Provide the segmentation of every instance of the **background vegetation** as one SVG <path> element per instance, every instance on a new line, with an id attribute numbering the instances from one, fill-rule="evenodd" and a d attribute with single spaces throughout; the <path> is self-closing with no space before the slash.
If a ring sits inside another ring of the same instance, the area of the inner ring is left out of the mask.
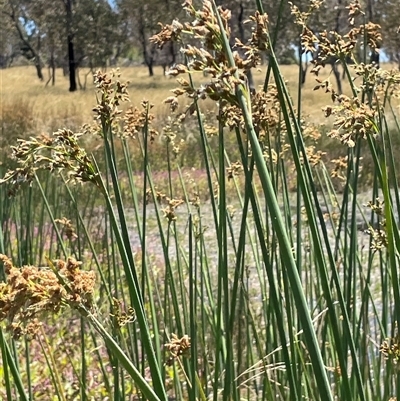
<path id="1" fill-rule="evenodd" d="M 28 1 L 22 0 L 0 0 L 0 36 L 2 40 L 0 46 L 0 65 L 3 69 L 13 65 L 27 64 L 35 66 L 36 75 L 47 85 L 56 84 L 57 79 L 55 69 L 62 68 L 66 76 L 70 76 L 69 70 L 77 71 L 73 90 L 85 88 L 88 77 L 97 67 L 145 65 L 149 75 L 157 74 L 155 66 L 163 66 L 164 70 L 175 63 L 183 61 L 179 45 L 169 42 L 161 50 L 147 39 L 159 31 L 159 23 L 170 23 L 174 18 L 184 23 L 188 18 L 181 5 L 182 0 L 154 0 L 147 2 L 136 0 L 60 0 L 50 3 L 45 0 Z M 378 62 L 380 58 L 400 65 L 400 47 L 398 37 L 399 8 L 396 0 L 363 0 L 359 2 L 365 11 L 363 23 L 380 24 L 381 37 L 376 45 L 379 52 L 368 54 L 367 60 Z M 263 6 L 269 17 L 270 32 L 276 32 L 279 25 L 279 35 L 274 36 L 276 57 L 281 64 L 298 64 L 301 58 L 300 34 L 302 29 L 295 23 L 289 2 L 268 2 Z M 335 32 L 341 35 L 347 32 L 348 25 L 347 16 L 349 0 L 325 0 L 308 18 L 307 23 L 310 30 L 317 34 L 324 31 Z M 243 42 L 247 40 L 251 32 L 250 24 L 246 23 L 248 16 L 254 14 L 257 7 L 253 0 L 232 0 L 228 2 L 218 1 L 217 5 L 230 8 L 232 14 L 229 24 L 231 29 L 230 44 L 234 44 L 236 37 Z M 364 57 L 362 45 L 359 41 L 352 55 L 360 63 Z M 311 4 L 300 0 L 291 2 L 302 12 L 307 12 Z M 336 70 L 333 56 L 325 62 Z M 308 59 L 317 57 L 318 46 L 314 52 L 308 53 Z M 303 72 L 307 69 L 306 58 L 303 56 Z M 190 38 L 193 45 L 197 38 Z M 266 61 L 266 54 L 261 58 Z"/>

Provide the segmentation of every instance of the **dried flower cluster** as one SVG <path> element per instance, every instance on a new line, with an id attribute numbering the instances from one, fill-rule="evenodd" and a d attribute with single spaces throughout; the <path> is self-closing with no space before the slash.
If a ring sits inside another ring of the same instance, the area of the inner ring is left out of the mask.
<path id="1" fill-rule="evenodd" d="M 231 180 L 236 176 L 240 175 L 243 171 L 243 167 L 242 163 L 238 162 L 235 162 L 230 164 L 230 166 L 226 168 L 227 176 L 228 180 Z"/>
<path id="2" fill-rule="evenodd" d="M 168 116 L 168 122 L 165 123 L 163 127 L 163 138 L 168 145 L 169 151 L 170 149 L 176 158 L 180 152 L 185 145 L 185 140 L 183 139 L 177 140 L 177 135 L 182 132 L 182 122 L 178 119 L 173 119 Z"/>
<path id="3" fill-rule="evenodd" d="M 191 175 L 189 172 L 186 172 L 185 175 L 187 186 L 188 198 L 188 202 L 196 208 L 199 209 L 200 207 L 200 196 L 198 184 L 199 184 Z M 196 220 L 194 217 L 193 224 L 195 228 L 196 225 Z"/>
<path id="4" fill-rule="evenodd" d="M 180 87 L 173 90 L 173 96 L 168 97 L 165 101 L 170 107 L 173 112 L 177 110 L 179 97 L 185 95 L 190 99 L 196 100 L 208 98 L 218 103 L 219 107 L 218 119 L 221 125 L 230 129 L 240 129 L 242 133 L 246 131 L 242 112 L 238 102 L 237 93 L 237 88 L 239 84 L 247 88 L 246 94 L 249 105 L 251 104 L 252 122 L 267 158 L 273 158 L 275 163 L 289 148 L 285 142 L 285 125 L 282 115 L 278 91 L 275 85 L 269 85 L 267 90 L 255 91 L 249 89 L 246 75 L 249 70 L 260 64 L 261 52 L 269 52 L 268 16 L 257 13 L 247 21 L 253 24 L 252 35 L 248 42 L 244 44 L 237 40 L 233 48 L 233 62 L 227 59 L 228 50 L 223 47 L 224 35 L 229 39 L 230 32 L 229 27 L 230 12 L 221 8 L 214 9 L 210 1 L 206 0 L 200 10 L 195 9 L 191 1 L 186 2 L 184 6 L 189 15 L 193 18 L 192 22 L 182 24 L 175 20 L 171 25 L 163 26 L 160 33 L 150 40 L 162 47 L 168 41 L 179 41 L 182 45 L 182 51 L 187 61 L 186 65 L 174 65 L 170 71 L 170 75 L 177 76 L 188 73 L 201 72 L 206 73 L 211 79 L 196 90 L 191 82 L 181 77 L 177 78 Z M 278 131 L 281 143 L 281 151 L 279 155 L 273 150 L 269 150 L 269 141 L 264 139 L 270 138 Z M 313 165 L 318 164 L 324 152 L 317 151 L 315 147 L 308 147 L 308 153 L 312 160 Z M 201 46 L 197 47 L 187 44 L 184 39 L 184 35 L 200 39 Z M 220 14 L 224 31 L 222 33 L 218 22 L 217 13 Z M 192 103 L 185 114 L 194 112 L 194 108 Z M 320 1 L 313 1 L 313 8 L 319 8 Z M 218 134 L 214 127 L 210 134 Z M 233 176 L 232 171 L 228 170 L 228 177 Z M 178 118 L 182 120 L 182 113 Z"/>
<path id="5" fill-rule="evenodd" d="M 373 228 L 371 225 L 366 231 L 365 229 L 365 233 L 371 236 L 371 246 L 370 246 L 372 250 L 379 251 L 385 248 L 387 248 L 388 244 L 387 235 L 384 221 L 382 221 L 381 223 L 380 221 L 378 228 Z"/>
<path id="6" fill-rule="evenodd" d="M 400 359 L 400 337 L 399 335 L 395 336 L 396 337 L 386 339 L 381 345 L 380 347 L 380 351 L 385 357 L 387 359 L 391 361 L 396 365 L 399 363 Z"/>
<path id="7" fill-rule="evenodd" d="M 320 150 L 317 150 L 315 146 L 313 145 L 311 145 L 307 147 L 306 148 L 307 159 L 309 160 L 310 165 L 314 167 L 321 163 L 322 161 L 323 156 L 327 155 L 325 154 L 327 153 Z"/>
<path id="8" fill-rule="evenodd" d="M 79 139 L 82 134 L 73 132 L 67 129 L 63 129 L 56 132 L 50 137 L 46 135 L 42 135 L 37 138 L 31 138 L 27 140 L 17 139 L 18 145 L 12 147 L 12 156 L 17 162 L 19 167 L 13 170 L 9 170 L 3 179 L 0 179 L 0 184 L 7 182 L 10 184 L 9 195 L 12 196 L 23 183 L 31 183 L 35 177 L 35 173 L 40 170 L 47 170 L 51 172 L 58 172 L 67 171 L 67 180 L 75 182 L 85 182 L 89 181 L 97 184 L 98 174 L 94 164 L 85 151 L 79 143 Z"/>
<path id="9" fill-rule="evenodd" d="M 275 85 L 269 85 L 267 91 L 254 92 L 250 95 L 250 99 L 252 107 L 252 122 L 261 142 L 264 137 L 270 137 L 279 130 L 280 135 L 284 135 L 284 131 L 286 130 L 281 113 L 281 106 L 278 97 L 277 89 Z M 217 119 L 225 126 L 232 130 L 239 127 L 245 133 L 245 123 L 239 106 L 234 104 L 225 103 L 221 105 L 221 112 Z"/>
<path id="10" fill-rule="evenodd" d="M 174 360 L 182 356 L 185 357 L 190 357 L 189 353 L 191 345 L 189 336 L 185 335 L 180 339 L 176 334 L 172 334 L 172 338 L 169 343 L 165 344 L 165 348 L 170 352 L 171 356 L 169 360 L 167 361 L 167 365 L 171 365 Z"/>
<path id="11" fill-rule="evenodd" d="M 348 157 L 346 156 L 344 157 L 340 157 L 337 159 L 332 159 L 331 162 L 333 165 L 333 167 L 330 173 L 331 178 L 337 178 L 342 181 L 346 181 L 346 172 L 348 164 Z"/>
<path id="12" fill-rule="evenodd" d="M 127 311 L 124 310 L 122 306 L 122 301 L 118 299 L 114 298 L 113 299 L 113 314 L 110 315 L 115 319 L 117 327 L 120 328 L 124 326 L 129 323 L 133 323 L 136 319 L 136 315 L 134 310 L 133 307 L 129 306 Z"/>
<path id="13" fill-rule="evenodd" d="M 9 195 L 13 196 L 23 183 L 30 183 L 34 180 L 36 172 L 43 170 L 60 173 L 66 172 L 67 180 L 73 182 L 91 182 L 102 189 L 101 179 L 94 163 L 80 143 L 82 135 L 105 135 L 111 131 L 123 137 L 136 137 L 144 128 L 148 129 L 149 139 L 152 143 L 158 133 L 151 125 L 155 117 L 148 111 L 154 106 L 146 101 L 142 102 L 143 111 L 136 108 L 129 108 L 124 114 L 119 108 L 122 102 L 130 101 L 126 83 L 122 83 L 113 77 L 119 77 L 119 73 L 114 71 L 109 75 L 99 72 L 95 73 L 95 82 L 97 89 L 98 105 L 94 108 L 95 116 L 95 125 L 83 125 L 81 132 L 75 133 L 67 129 L 59 130 L 50 136 L 43 134 L 35 138 L 31 137 L 27 140 L 17 139 L 17 146 L 12 146 L 12 158 L 17 161 L 18 167 L 13 170 L 9 170 L 0 182 L 9 184 Z"/>
<path id="14" fill-rule="evenodd" d="M 128 90 L 128 82 L 120 82 L 120 71 L 117 69 L 108 74 L 99 71 L 95 73 L 94 80 L 97 90 L 97 104 L 93 109 L 95 115 L 95 119 L 102 129 L 98 131 L 103 134 L 107 131 L 108 127 L 112 127 L 113 132 L 124 138 L 130 137 L 134 138 L 147 127 L 150 141 L 153 142 L 158 133 L 151 125 L 155 117 L 149 112 L 154 106 L 144 99 L 141 104 L 142 110 L 136 107 L 130 107 L 124 112 L 120 107 L 122 103 L 130 102 Z"/>
<path id="15" fill-rule="evenodd" d="M 167 206 L 163 209 L 164 217 L 170 222 L 175 221 L 177 220 L 176 209 L 176 208 L 185 203 L 183 199 L 171 199 L 167 197 L 166 196 Z"/>
<path id="16" fill-rule="evenodd" d="M 377 129 L 375 121 L 382 106 L 379 102 L 381 94 L 390 96 L 398 92 L 399 73 L 394 71 L 390 72 L 377 68 L 376 64 L 355 64 L 355 67 L 348 67 L 348 60 L 355 60 L 353 53 L 357 47 L 358 41 L 363 41 L 370 51 L 378 53 L 382 43 L 382 37 L 379 25 L 371 22 L 364 24 L 365 20 L 360 1 L 354 0 L 347 7 L 348 31 L 342 34 L 337 31 L 329 31 L 315 32 L 308 25 L 308 21 L 313 12 L 321 6 L 322 1 L 312 1 L 307 12 L 301 12 L 297 6 L 291 4 L 292 13 L 297 24 L 301 28 L 302 52 L 312 54 L 313 72 L 317 77 L 319 72 L 326 64 L 330 64 L 334 70 L 338 62 L 345 65 L 345 70 L 349 73 L 349 68 L 354 68 L 356 76 L 361 78 L 362 82 L 358 88 L 355 84 L 357 77 L 352 84 L 353 96 L 349 97 L 336 92 L 328 80 L 322 81 L 317 78 L 318 83 L 314 89 L 321 89 L 330 94 L 335 105 L 324 108 L 325 117 L 334 116 L 333 129 L 329 134 L 332 138 L 337 138 L 343 143 L 351 147 L 355 145 L 357 138 L 364 138 L 370 134 L 377 134 Z M 363 102 L 356 97 L 360 92 L 369 96 L 362 96 Z"/>
<path id="17" fill-rule="evenodd" d="M 324 108 L 325 117 L 334 116 L 335 118 L 333 124 L 334 129 L 329 132 L 328 135 L 333 138 L 337 138 L 343 143 L 351 147 L 355 146 L 356 140 L 359 138 L 364 138 L 368 135 L 373 135 L 377 133 L 377 129 L 375 123 L 377 112 L 368 105 L 362 102 L 357 98 L 351 98 L 345 95 L 340 95 L 336 98 L 339 104 L 336 106 L 328 106 Z"/>
<path id="18" fill-rule="evenodd" d="M 180 206 L 186 202 L 182 199 L 172 199 L 168 197 L 165 193 L 158 191 L 155 192 L 154 196 L 157 202 L 166 206 L 162 210 L 166 219 L 170 222 L 177 220 L 176 209 Z M 153 199 L 153 194 L 151 189 L 148 189 L 146 195 L 146 203 L 149 204 Z"/>
<path id="19" fill-rule="evenodd" d="M 61 225 L 63 232 L 67 238 L 67 239 L 71 241 L 76 239 L 78 237 L 72 224 L 70 220 L 64 217 L 61 219 L 56 219 L 55 222 Z"/>
<path id="20" fill-rule="evenodd" d="M 355 75 L 362 79 L 362 83 L 358 86 L 358 89 L 367 93 L 374 93 L 374 97 L 370 101 L 373 107 L 377 108 L 380 105 L 376 102 L 382 99 L 385 95 L 391 97 L 399 97 L 400 77 L 400 72 L 397 70 L 385 70 L 377 67 L 373 64 L 367 64 L 361 63 L 353 67 Z"/>
<path id="21" fill-rule="evenodd" d="M 343 35 L 336 31 L 324 31 L 317 33 L 308 27 L 308 20 L 311 14 L 321 6 L 322 1 L 314 1 L 310 3 L 309 9 L 305 12 L 301 12 L 298 7 L 291 3 L 291 10 L 297 24 L 302 30 L 301 37 L 303 52 L 310 53 L 314 56 L 312 62 L 314 65 L 312 72 L 318 75 L 320 69 L 324 67 L 327 63 L 331 64 L 333 60 L 343 60 L 353 59 L 353 52 L 356 47 L 359 38 L 366 41 L 371 50 L 378 52 L 382 42 L 382 37 L 380 31 L 380 26 L 371 22 L 364 24 L 356 25 L 356 17 L 363 14 L 359 0 L 355 0 L 346 7 L 348 10 L 348 19 L 349 29 L 347 33 Z"/>
<path id="22" fill-rule="evenodd" d="M 95 275 L 93 271 L 84 271 L 80 269 L 81 263 L 72 258 L 65 261 L 59 260 L 54 263 L 49 262 L 49 267 L 24 266 L 20 268 L 15 267 L 8 257 L 0 254 L 0 260 L 4 265 L 7 276 L 7 281 L 0 284 L 0 321 L 7 320 L 8 324 L 7 329 L 11 331 L 16 339 L 24 334 L 34 335 L 40 326 L 39 321 L 49 313 L 55 314 L 59 312 L 63 306 L 69 306 L 73 308 L 84 308 L 90 311 L 93 306 L 93 297 L 95 281 Z"/>
<path id="23" fill-rule="evenodd" d="M 122 118 L 122 129 L 120 135 L 122 137 L 127 137 L 136 138 L 147 127 L 150 142 L 154 142 L 155 139 L 158 134 L 157 130 L 156 130 L 151 126 L 155 116 L 148 112 L 155 106 L 147 101 L 142 101 L 141 105 L 142 111 L 136 107 L 131 107 L 127 109 Z"/>
<path id="24" fill-rule="evenodd" d="M 97 89 L 97 105 L 92 109 L 95 112 L 96 118 L 102 125 L 112 123 L 123 111 L 119 108 L 122 103 L 129 101 L 129 97 L 127 89 L 128 83 L 121 83 L 118 79 L 114 80 L 113 77 L 119 78 L 120 74 L 118 70 L 113 70 L 109 75 L 98 70 L 94 75 L 94 82 Z"/>
<path id="25" fill-rule="evenodd" d="M 362 102 L 357 96 L 350 97 L 336 92 L 328 80 L 322 81 L 318 79 L 314 90 L 322 89 L 331 94 L 331 98 L 335 105 L 322 108 L 326 117 L 334 116 L 333 128 L 328 135 L 333 138 L 337 138 L 343 143 L 352 148 L 358 138 L 364 138 L 368 135 L 378 135 L 379 131 L 376 123 L 377 117 L 384 104 L 383 98 L 398 97 L 400 86 L 400 73 L 397 71 L 387 71 L 376 68 L 373 64 L 366 65 L 362 63 L 353 67 L 357 78 L 361 78 L 362 82 L 358 87 L 354 86 L 355 91 L 371 95 L 367 103 Z"/>
<path id="26" fill-rule="evenodd" d="M 223 122 L 230 127 L 238 126 L 242 118 L 239 111 L 236 90 L 239 84 L 247 84 L 246 71 L 260 64 L 261 58 L 261 52 L 268 49 L 268 19 L 266 15 L 256 14 L 249 19 L 254 25 L 253 33 L 248 43 L 244 44 L 237 40 L 234 48 L 233 57 L 235 66 L 233 68 L 228 60 L 223 38 L 224 34 L 229 40 L 230 33 L 229 22 L 231 16 L 230 11 L 220 7 L 214 11 L 211 1 L 205 0 L 201 10 L 195 9 L 191 1 L 186 1 L 184 7 L 189 16 L 193 18 L 192 22 L 182 24 L 176 21 L 169 25 L 161 26 L 161 32 L 150 39 L 160 47 L 169 41 L 177 41 L 183 43 L 183 35 L 201 40 L 201 47 L 192 46 L 188 44 L 183 46 L 181 50 L 187 61 L 187 65 L 174 65 L 168 73 L 173 76 L 199 71 L 205 73 L 211 77 L 210 81 L 202 85 L 197 89 L 193 88 L 190 82 L 182 78 L 177 79 L 180 86 L 172 91 L 174 95 L 166 99 L 166 103 L 170 104 L 171 110 L 175 111 L 178 106 L 178 97 L 185 95 L 191 99 L 209 99 L 220 102 L 222 112 L 220 117 Z M 216 12 L 220 15 L 224 32 L 221 31 Z M 192 104 L 187 110 L 193 112 Z"/>
<path id="27" fill-rule="evenodd" d="M 365 231 L 366 234 L 370 235 L 371 239 L 371 249 L 375 251 L 379 251 L 388 247 L 388 242 L 386 230 L 386 221 L 384 217 L 384 203 L 378 198 L 373 202 L 369 201 L 366 206 L 374 212 L 378 216 L 379 220 L 377 226 L 373 227 L 370 225 Z"/>

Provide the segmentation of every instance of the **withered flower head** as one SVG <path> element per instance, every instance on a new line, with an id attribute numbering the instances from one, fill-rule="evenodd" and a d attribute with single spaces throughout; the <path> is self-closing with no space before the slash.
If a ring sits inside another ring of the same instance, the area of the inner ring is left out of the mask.
<path id="1" fill-rule="evenodd" d="M 239 162 L 235 162 L 231 164 L 231 166 L 226 168 L 228 181 L 232 179 L 236 176 L 238 176 L 242 171 L 243 173 L 243 165 Z"/>
<path id="2" fill-rule="evenodd" d="M 231 17 L 231 12 L 221 7 L 215 8 L 211 1 L 205 0 L 202 4 L 202 8 L 197 9 L 191 1 L 186 1 L 183 6 L 192 21 L 180 24 L 174 21 L 172 25 L 161 26 L 161 32 L 153 37 L 153 41 L 161 46 L 166 42 L 176 40 L 175 32 L 179 32 L 179 39 L 185 35 L 191 38 L 200 39 L 201 46 L 190 45 L 189 41 L 180 49 L 187 61 L 186 65 L 179 64 L 171 67 L 168 74 L 174 76 L 188 73 L 193 74 L 197 72 L 202 72 L 210 76 L 210 80 L 196 89 L 187 81 L 183 79 L 178 80 L 180 87 L 172 91 L 174 95 L 167 98 L 164 103 L 169 104 L 173 112 L 177 110 L 179 97 L 185 95 L 191 99 L 210 99 L 218 103 L 228 111 L 230 107 L 238 107 L 236 92 L 239 85 L 244 85 L 247 89 L 248 85 L 246 73 L 261 62 L 261 53 L 269 49 L 268 18 L 266 14 L 255 13 L 248 21 L 254 25 L 251 37 L 246 44 L 236 39 L 234 54 L 234 65 L 229 61 L 226 50 L 223 45 L 225 36 L 229 41 L 230 35 L 229 21 Z M 230 124 L 234 116 L 228 118 L 230 128 L 236 124 Z M 189 106 L 187 111 L 192 112 L 193 108 Z"/>
<path id="3" fill-rule="evenodd" d="M 60 224 L 62 227 L 63 231 L 65 235 L 70 241 L 75 239 L 78 237 L 76 233 L 75 234 L 75 229 L 72 224 L 70 220 L 64 217 L 61 219 L 56 219 L 55 222 Z"/>
<path id="4" fill-rule="evenodd" d="M 133 323 L 136 319 L 136 315 L 134 310 L 131 306 L 129 307 L 128 307 L 127 311 L 123 309 L 123 303 L 120 299 L 113 298 L 113 312 L 111 315 L 115 320 L 115 322 L 118 328 L 122 328 L 124 326 L 129 323 Z"/>
<path id="5" fill-rule="evenodd" d="M 31 137 L 29 140 L 18 139 L 18 145 L 12 147 L 12 155 L 19 165 L 16 169 L 8 171 L 2 180 L 0 178 L 0 184 L 9 183 L 11 188 L 10 195 L 13 195 L 24 182 L 31 183 L 37 170 L 46 170 L 58 172 L 66 171 L 68 180 L 74 182 L 85 182 L 89 181 L 97 184 L 98 174 L 92 161 L 84 149 L 79 142 L 80 133 L 75 133 L 65 128 L 54 133 L 52 137 L 40 136 L 36 138 Z"/>
<path id="6" fill-rule="evenodd" d="M 393 364 L 397 365 L 399 363 L 400 359 L 400 336 L 396 335 L 395 337 L 386 339 L 381 345 L 380 347 L 380 351 L 388 361 L 389 359 Z"/>
<path id="7" fill-rule="evenodd" d="M 90 311 L 93 306 L 93 296 L 95 281 L 94 271 L 84 271 L 80 269 L 81 262 L 77 262 L 74 258 L 68 258 L 67 262 L 57 260 L 54 264 L 49 261 L 49 266 L 43 267 L 29 266 L 15 267 L 9 257 L 0 254 L 0 260 L 4 265 L 7 276 L 7 281 L 0 284 L 0 321 L 7 320 L 9 329 L 16 338 L 25 333 L 35 335 L 35 329 L 41 326 L 37 323 L 48 314 L 58 313 L 62 307 L 69 306 L 73 308 L 85 308 Z"/>
<path id="8" fill-rule="evenodd" d="M 364 138 L 369 134 L 375 134 L 375 123 L 376 111 L 364 103 L 362 103 L 356 98 L 350 98 L 344 95 L 337 96 L 340 105 L 334 106 L 329 106 L 324 109 L 326 116 L 334 115 L 333 129 L 327 135 L 333 138 L 338 138 L 343 143 L 351 147 L 355 146 L 356 138 Z"/>
<path id="9" fill-rule="evenodd" d="M 110 75 L 109 75 L 98 70 L 94 75 L 94 82 L 97 89 L 98 103 L 93 109 L 96 119 L 103 123 L 112 123 L 113 121 L 118 119 L 118 117 L 122 112 L 118 107 L 124 102 L 129 101 L 129 96 L 127 88 L 129 83 L 121 83 L 118 79 L 114 80 L 114 77 L 120 78 L 119 70 L 113 70 Z"/>
<path id="10" fill-rule="evenodd" d="M 172 338 L 169 343 L 165 344 L 165 348 L 170 352 L 171 356 L 169 360 L 167 362 L 168 366 L 172 364 L 174 360 L 182 356 L 187 357 L 189 357 L 189 353 L 191 345 L 190 341 L 190 337 L 188 335 L 184 335 L 181 339 L 176 334 L 172 334 Z"/>
<path id="11" fill-rule="evenodd" d="M 132 138 L 136 138 L 147 126 L 150 142 L 153 142 L 156 137 L 158 133 L 152 126 L 155 116 L 149 110 L 154 106 L 146 100 L 144 100 L 141 105 L 142 109 L 141 110 L 136 107 L 130 107 L 124 114 L 122 119 L 123 123 L 123 127 L 122 132 L 120 135 L 125 138 L 129 137 Z"/>
<path id="12" fill-rule="evenodd" d="M 161 50 L 167 42 L 175 41 L 175 42 L 180 40 L 181 31 L 184 29 L 184 25 L 183 25 L 177 20 L 173 20 L 172 25 L 164 25 L 161 23 L 157 24 L 160 25 L 161 29 L 159 33 L 149 38 L 150 42 L 155 43 Z"/>
<path id="13" fill-rule="evenodd" d="M 170 222 L 175 221 L 177 220 L 176 209 L 176 208 L 185 203 L 183 199 L 171 199 L 167 197 L 166 196 L 167 203 L 168 201 L 167 207 L 163 209 L 164 217 Z"/>

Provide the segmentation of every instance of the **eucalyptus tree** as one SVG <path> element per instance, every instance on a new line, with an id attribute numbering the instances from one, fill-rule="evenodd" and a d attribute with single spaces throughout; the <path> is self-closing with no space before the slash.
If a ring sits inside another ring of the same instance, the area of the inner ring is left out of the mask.
<path id="1" fill-rule="evenodd" d="M 374 8 L 376 15 L 377 21 L 380 25 L 382 30 L 382 46 L 385 53 L 390 61 L 397 63 L 399 70 L 400 68 L 400 8 L 398 0 L 374 0 Z"/>
<path id="2" fill-rule="evenodd" d="M 38 78 L 42 81 L 44 79 L 42 70 L 43 66 L 42 57 L 42 53 L 43 49 L 42 44 L 42 36 L 43 38 L 42 26 L 40 22 L 34 18 L 32 8 L 34 2 L 19 0 L 5 0 L 2 5 L 2 14 L 8 18 L 11 25 L 17 34 L 20 42 L 20 52 L 27 60 L 32 61 L 35 66 Z"/>
<path id="3" fill-rule="evenodd" d="M 163 0 L 155 1 L 129 0 L 117 0 L 116 2 L 121 18 L 125 23 L 126 33 L 129 38 L 130 44 L 133 48 L 139 49 L 143 62 L 147 67 L 150 76 L 154 75 L 154 67 L 157 63 L 166 66 L 166 64 L 173 64 L 176 60 L 176 49 L 172 46 L 168 48 L 164 48 L 161 53 L 155 45 L 149 42 L 149 38 L 158 32 L 160 28 L 159 23 L 169 23 L 173 19 L 181 19 L 185 18 L 181 0 Z"/>
<path id="4" fill-rule="evenodd" d="M 79 73 L 77 76 L 79 85 L 83 90 L 86 86 L 86 80 L 88 75 L 94 72 L 96 68 L 105 68 L 111 64 L 116 64 L 117 60 L 125 51 L 127 42 L 126 38 L 124 21 L 122 21 L 116 8 L 111 6 L 107 0 L 74 0 L 73 9 L 73 19 L 72 30 L 74 41 L 75 65 L 75 69 L 82 67 L 89 67 L 83 85 L 79 78 Z"/>
<path id="5" fill-rule="evenodd" d="M 12 23 L 7 15 L 2 12 L 5 2 L 2 0 L 0 0 L 0 60 L 0 68 L 6 68 L 11 66 L 15 58 L 19 56 L 19 38 L 16 32 L 13 28 Z"/>

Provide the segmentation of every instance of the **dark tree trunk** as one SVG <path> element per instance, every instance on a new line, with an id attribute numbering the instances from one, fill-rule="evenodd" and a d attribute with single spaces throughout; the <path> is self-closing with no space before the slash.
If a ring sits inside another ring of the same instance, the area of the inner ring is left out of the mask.
<path id="1" fill-rule="evenodd" d="M 300 61 L 301 75 L 301 83 L 302 87 L 304 85 L 306 81 L 306 77 L 308 68 L 308 63 L 306 62 L 305 68 L 303 65 L 302 61 Z"/>
<path id="2" fill-rule="evenodd" d="M 176 58 L 174 42 L 171 41 L 170 44 L 170 50 L 169 48 L 170 52 L 171 60 L 170 65 L 174 65 L 176 62 Z"/>
<path id="3" fill-rule="evenodd" d="M 69 36 L 68 41 L 68 46 L 69 66 L 69 80 L 70 84 L 69 91 L 72 92 L 77 90 L 76 77 L 76 72 L 74 56 L 74 48 L 72 39 Z"/>
<path id="4" fill-rule="evenodd" d="M 306 81 L 308 68 L 309 66 L 309 62 L 308 57 L 309 55 L 302 46 L 301 44 L 301 40 L 299 38 L 299 46 L 298 44 L 299 54 L 298 52 L 300 71 L 301 75 L 300 77 L 301 81 L 301 85 L 304 86 Z M 313 61 L 317 60 L 318 56 L 318 52 L 314 52 L 316 53 L 311 54 L 312 58 Z M 303 61 L 303 55 L 305 56 L 305 60 L 303 64 Z"/>
<path id="5" fill-rule="evenodd" d="M 44 79 L 42 71 L 42 65 L 40 55 L 40 36 L 38 42 L 38 50 L 36 51 L 27 39 L 24 34 L 20 24 L 19 20 L 16 15 L 13 7 L 12 12 L 7 14 L 13 22 L 17 30 L 19 36 L 26 49 L 29 54 L 29 60 L 34 60 L 34 64 L 36 69 L 37 75 L 42 82 Z"/>
<path id="6" fill-rule="evenodd" d="M 44 80 L 40 59 L 38 60 L 37 61 L 35 57 L 35 66 L 38 78 L 42 81 Z"/>
<path id="7" fill-rule="evenodd" d="M 53 62 L 51 67 L 52 73 L 52 86 L 56 85 L 55 84 L 55 76 L 56 72 L 55 63 Z"/>
<path id="8" fill-rule="evenodd" d="M 54 55 L 54 48 L 51 52 L 49 64 L 49 78 L 45 85 L 46 87 L 50 82 L 51 80 L 53 87 L 55 84 L 55 75 L 56 69 Z"/>
<path id="9" fill-rule="evenodd" d="M 147 39 L 146 34 L 145 27 L 143 23 L 143 19 L 139 17 L 139 21 L 140 25 L 139 28 L 140 40 L 142 47 L 142 51 L 144 64 L 148 67 L 149 75 L 149 76 L 153 76 L 154 74 L 153 66 L 154 66 L 156 48 L 153 46 L 149 53 L 147 46 Z M 141 7 L 140 12 L 141 17 L 143 14 L 143 10 Z"/>
<path id="10" fill-rule="evenodd" d="M 380 55 L 378 51 L 374 50 L 371 51 L 370 59 L 370 63 L 375 65 L 378 69 L 380 66 Z"/>
<path id="11" fill-rule="evenodd" d="M 153 63 L 146 63 L 148 68 L 149 74 L 149 76 L 154 76 Z"/>
<path id="12" fill-rule="evenodd" d="M 338 93 L 340 96 L 342 93 L 342 85 L 340 73 L 338 67 L 336 60 L 333 60 L 331 64 L 332 66 L 332 70 L 333 72 L 337 83 Z"/>
<path id="13" fill-rule="evenodd" d="M 167 44 L 168 46 L 167 52 L 164 57 L 165 59 L 162 64 L 163 71 L 163 75 L 165 76 L 167 72 L 167 66 L 168 68 L 170 67 L 175 64 L 176 64 L 176 57 L 174 44 L 172 41 Z"/>
<path id="14" fill-rule="evenodd" d="M 69 75 L 69 82 L 70 84 L 69 91 L 72 92 L 77 90 L 76 75 L 76 67 L 74 53 L 74 49 L 72 29 L 72 0 L 66 0 L 67 26 L 68 55 Z"/>
<path id="15" fill-rule="evenodd" d="M 241 1 L 239 7 L 240 9 L 237 20 L 239 33 L 239 38 L 242 43 L 245 43 L 245 34 L 243 26 L 243 23 L 244 7 Z M 253 76 L 251 71 L 250 69 L 246 71 L 246 74 L 248 82 L 249 87 L 251 92 L 255 91 L 255 86 Z"/>
<path id="16" fill-rule="evenodd" d="M 39 34 L 37 42 L 37 47 L 38 51 L 37 52 L 34 56 L 35 64 L 37 71 L 38 78 L 42 81 L 44 80 L 44 77 L 42 71 L 42 63 L 39 54 L 41 47 L 41 39 Z"/>
<path id="17" fill-rule="evenodd" d="M 380 65 L 380 55 L 378 49 L 371 49 L 370 59 L 370 63 L 375 65 L 378 69 Z M 369 20 L 370 22 L 375 23 L 375 14 L 374 5 L 372 0 L 368 0 L 367 7 L 368 8 Z M 379 43 L 378 46 L 379 48 Z"/>

